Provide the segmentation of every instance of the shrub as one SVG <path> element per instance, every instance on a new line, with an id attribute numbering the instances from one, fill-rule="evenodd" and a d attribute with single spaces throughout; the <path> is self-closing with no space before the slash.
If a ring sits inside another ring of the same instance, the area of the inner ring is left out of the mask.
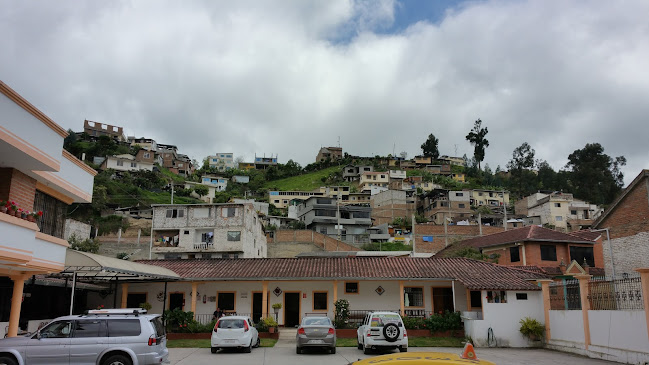
<path id="1" fill-rule="evenodd" d="M 426 320 L 425 318 L 421 318 L 404 316 L 402 319 L 405 327 L 407 329 L 427 329 Z"/>
<path id="2" fill-rule="evenodd" d="M 186 332 L 190 323 L 196 322 L 193 318 L 193 312 L 185 312 L 178 308 L 173 309 L 175 310 L 168 310 L 164 311 L 164 319 L 166 322 L 167 330 L 170 332 Z"/>
<path id="3" fill-rule="evenodd" d="M 335 312 L 334 323 L 335 327 L 341 329 L 346 328 L 349 324 L 349 304 L 348 300 L 344 299 L 339 299 L 334 303 L 335 307 Z"/>
<path id="4" fill-rule="evenodd" d="M 460 312 L 451 312 L 447 310 L 446 312 L 438 314 L 434 314 L 426 319 L 426 328 L 430 329 L 431 332 L 436 332 L 451 331 L 458 330 L 462 328 L 462 323 L 461 319 Z"/>
<path id="5" fill-rule="evenodd" d="M 525 317 L 518 322 L 521 324 L 519 331 L 526 337 L 532 340 L 539 339 L 543 337 L 545 330 L 545 326 L 535 319 L 529 317 Z"/>
<path id="6" fill-rule="evenodd" d="M 265 317 L 267 318 L 263 318 L 258 322 L 256 327 L 259 332 L 268 332 L 269 327 L 277 327 L 278 325 L 274 318 L 270 317 Z"/>
<path id="7" fill-rule="evenodd" d="M 152 305 L 150 303 L 146 302 L 142 303 L 141 304 L 140 302 L 139 307 L 148 311 L 150 311 L 152 307 Z"/>

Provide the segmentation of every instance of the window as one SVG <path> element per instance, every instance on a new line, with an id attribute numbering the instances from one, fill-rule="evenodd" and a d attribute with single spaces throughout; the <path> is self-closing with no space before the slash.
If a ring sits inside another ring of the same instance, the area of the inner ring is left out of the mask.
<path id="1" fill-rule="evenodd" d="M 316 201 L 317 204 L 324 204 L 328 205 L 332 204 L 332 203 L 331 199 L 323 198 L 317 198 Z"/>
<path id="2" fill-rule="evenodd" d="M 562 221 L 562 216 L 556 216 L 555 219 L 557 221 Z"/>
<path id="3" fill-rule="evenodd" d="M 529 299 L 527 297 L 527 293 L 516 293 L 516 299 L 519 300 L 525 300 Z"/>
<path id="4" fill-rule="evenodd" d="M 554 203 L 554 206 L 557 207 L 561 207 L 561 203 Z"/>
<path id="5" fill-rule="evenodd" d="M 314 210 L 315 216 L 336 217 L 336 211 L 334 210 Z"/>
<path id="6" fill-rule="evenodd" d="M 235 311 L 235 296 L 236 292 L 219 292 L 217 295 L 217 308 L 219 308 L 224 311 Z"/>
<path id="7" fill-rule="evenodd" d="M 423 294 L 423 287 L 404 287 L 405 299 L 405 307 L 424 307 Z"/>
<path id="8" fill-rule="evenodd" d="M 122 160 L 118 160 L 117 162 L 117 166 L 123 166 L 123 161 Z"/>
<path id="9" fill-rule="evenodd" d="M 73 337 L 77 338 L 98 337 L 106 337 L 105 328 L 103 328 L 102 321 L 95 319 L 97 320 L 79 320 L 75 322 L 75 328 L 74 332 Z"/>
<path id="10" fill-rule="evenodd" d="M 556 246 L 552 245 L 542 245 L 540 246 L 541 254 L 541 260 L 548 261 L 555 261 L 557 260 L 556 253 Z"/>
<path id="11" fill-rule="evenodd" d="M 137 163 L 135 162 L 131 162 L 130 165 L 132 168 L 136 168 L 137 167 Z"/>
<path id="12" fill-rule="evenodd" d="M 143 303 L 147 302 L 147 293 L 128 293 L 127 296 L 127 308 L 139 308 L 141 303 Z"/>
<path id="13" fill-rule="evenodd" d="M 433 310 L 435 313 L 444 312 L 447 310 L 454 313 L 453 295 L 453 291 L 451 287 L 444 288 L 440 288 L 434 287 L 432 288 L 433 306 Z"/>
<path id="14" fill-rule="evenodd" d="M 184 217 L 184 209 L 167 209 L 166 214 L 166 218 L 180 218 Z"/>
<path id="15" fill-rule="evenodd" d="M 510 262 L 519 262 L 520 260 L 520 251 L 518 246 L 512 246 L 514 247 L 510 247 Z"/>
<path id="16" fill-rule="evenodd" d="M 222 216 L 225 217 L 235 217 L 236 215 L 236 207 L 228 207 L 226 208 L 222 208 Z"/>
<path id="17" fill-rule="evenodd" d="M 463 193 L 457 193 L 455 194 L 458 198 L 459 197 L 463 196 Z"/>
<path id="18" fill-rule="evenodd" d="M 71 327 L 72 329 L 72 321 L 58 321 L 50 324 L 41 330 L 41 337 L 46 338 L 66 338 L 70 337 Z"/>
<path id="19" fill-rule="evenodd" d="M 313 310 L 328 310 L 328 293 L 326 292 L 314 292 L 313 295 Z"/>
<path id="20" fill-rule="evenodd" d="M 357 282 L 345 282 L 345 293 L 348 294 L 358 294 L 359 292 L 359 283 Z"/>
<path id="21" fill-rule="evenodd" d="M 571 210 L 571 215 L 577 215 L 577 211 L 575 210 Z"/>
<path id="22" fill-rule="evenodd" d="M 325 227 L 320 227 L 319 232 L 322 234 L 326 235 L 327 233 L 327 228 Z"/>
<path id="23" fill-rule="evenodd" d="M 470 299 L 471 307 L 474 308 L 482 308 L 482 302 L 481 291 L 471 291 L 470 294 Z"/>
<path id="24" fill-rule="evenodd" d="M 574 260 L 579 264 L 583 266 L 584 261 L 591 267 L 595 267 L 594 258 L 593 247 L 589 247 L 569 246 L 571 261 Z"/>
<path id="25" fill-rule="evenodd" d="M 349 219 L 351 218 L 350 213 L 349 211 L 340 211 L 340 218 L 343 219 Z"/>
<path id="26" fill-rule="evenodd" d="M 465 208 L 465 204 L 463 203 L 461 203 L 457 206 L 459 206 L 459 208 Z"/>
<path id="27" fill-rule="evenodd" d="M 368 212 L 354 212 L 353 215 L 354 218 L 370 218 L 370 213 Z"/>
<path id="28" fill-rule="evenodd" d="M 241 239 L 241 231 L 228 231 L 227 236 L 227 241 L 240 241 Z"/>
<path id="29" fill-rule="evenodd" d="M 145 153 L 143 154 L 143 158 L 148 159 L 150 158 L 150 153 L 146 152 L 148 153 Z"/>

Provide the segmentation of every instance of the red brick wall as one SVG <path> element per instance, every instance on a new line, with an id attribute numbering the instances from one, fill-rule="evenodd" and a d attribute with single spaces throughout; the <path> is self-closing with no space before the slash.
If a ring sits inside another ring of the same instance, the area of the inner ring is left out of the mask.
<path id="1" fill-rule="evenodd" d="M 311 242 L 327 251 L 360 251 L 361 249 L 330 237 L 321 233 L 309 230 L 279 230 L 274 233 L 274 238 L 267 237 L 269 244 L 276 243 L 301 242 Z"/>
<path id="2" fill-rule="evenodd" d="M 416 240 L 416 252 L 436 253 L 446 247 L 446 243 L 443 225 L 418 224 L 415 226 Z M 447 225 L 448 243 L 450 245 L 457 241 L 478 236 L 479 236 L 480 232 L 479 226 L 465 226 Z M 482 226 L 482 234 L 485 235 L 496 233 L 503 232 L 504 228 L 500 227 Z M 433 242 L 423 242 L 423 236 L 433 236 Z"/>
<path id="3" fill-rule="evenodd" d="M 36 180 L 24 174 L 18 170 L 9 168 L 0 168 L 0 200 L 14 201 L 18 207 L 28 211 L 33 211 L 34 199 L 36 188 Z"/>
<path id="4" fill-rule="evenodd" d="M 556 244 L 556 252 L 557 260 L 553 261 L 541 260 L 541 252 L 540 245 L 543 243 L 533 242 L 525 242 L 526 265 L 545 266 L 559 266 L 562 260 L 567 267 L 571 262 L 569 246 L 593 247 L 594 255 L 595 267 L 604 268 L 604 263 L 601 242 L 596 243 L 594 246 L 589 244 Z M 510 256 L 509 247 L 495 251 L 484 252 L 487 254 L 496 253 L 501 255 L 497 263 L 504 265 L 510 265 L 519 266 L 524 265 L 522 248 L 519 247 L 519 251 L 521 259 L 520 261 L 512 263 L 510 259 Z M 582 261 L 578 263 L 582 266 Z"/>
<path id="5" fill-rule="evenodd" d="M 624 197 L 602 222 L 598 223 L 598 228 L 610 228 L 610 239 L 635 235 L 641 232 L 645 232 L 649 231 L 649 203 L 648 192 L 649 179 L 644 178 Z"/>

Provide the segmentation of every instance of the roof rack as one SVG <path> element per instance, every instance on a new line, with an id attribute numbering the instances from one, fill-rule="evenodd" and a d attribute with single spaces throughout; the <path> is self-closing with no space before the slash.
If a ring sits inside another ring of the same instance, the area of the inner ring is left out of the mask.
<path id="1" fill-rule="evenodd" d="M 147 314 L 147 310 L 140 308 L 120 308 L 118 309 L 107 309 L 89 310 L 85 312 L 79 316 L 96 315 L 104 315 L 108 316 L 113 315 L 133 315 L 137 317 L 141 314 Z"/>

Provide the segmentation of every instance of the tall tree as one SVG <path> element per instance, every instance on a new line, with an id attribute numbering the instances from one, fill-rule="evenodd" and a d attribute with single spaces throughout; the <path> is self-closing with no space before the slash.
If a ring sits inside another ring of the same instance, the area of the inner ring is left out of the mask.
<path id="1" fill-rule="evenodd" d="M 437 160 L 439 156 L 438 144 L 439 140 L 431 133 L 432 134 L 429 134 L 428 138 L 421 146 L 424 156 L 428 157 L 432 157 L 435 160 Z"/>
<path id="2" fill-rule="evenodd" d="M 548 162 L 544 160 L 537 161 L 538 175 L 538 189 L 545 190 L 560 190 L 557 181 L 557 174 Z"/>
<path id="3" fill-rule="evenodd" d="M 511 185 L 514 191 L 520 197 L 526 196 L 529 193 L 533 192 L 536 186 L 535 185 L 536 175 L 529 170 L 534 166 L 534 159 L 535 151 L 526 141 L 520 146 L 513 151 L 512 159 L 508 162 L 507 167 L 510 171 L 511 175 Z"/>
<path id="4" fill-rule="evenodd" d="M 613 158 L 604 153 L 604 148 L 598 143 L 587 144 L 583 149 L 576 150 L 568 156 L 568 162 L 565 168 L 571 171 L 570 178 L 570 182 L 574 196 L 595 204 L 607 204 L 611 202 L 621 190 L 623 183 L 623 174 L 619 169 L 626 164 L 626 158 L 623 156 Z"/>
<path id="5" fill-rule="evenodd" d="M 484 159 L 485 155 L 485 150 L 489 145 L 489 141 L 485 138 L 488 132 L 488 127 L 481 128 L 482 121 L 479 119 L 474 122 L 474 126 L 472 130 L 467 134 L 466 139 L 468 141 L 474 146 L 474 157 L 478 163 L 478 170 L 482 169 L 481 168 L 481 163 Z"/>

